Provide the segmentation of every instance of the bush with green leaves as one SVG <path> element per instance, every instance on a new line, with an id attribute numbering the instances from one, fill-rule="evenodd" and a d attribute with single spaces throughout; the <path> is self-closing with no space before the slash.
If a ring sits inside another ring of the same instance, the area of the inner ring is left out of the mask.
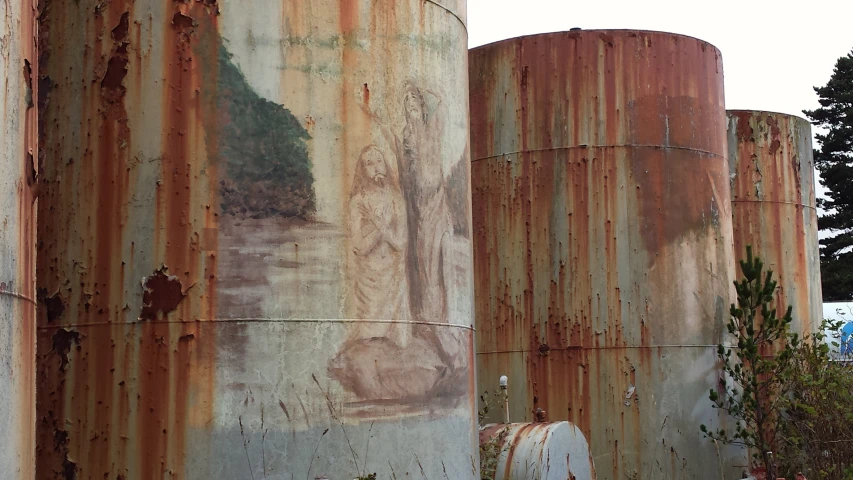
<path id="1" fill-rule="evenodd" d="M 497 477 L 497 469 L 501 456 L 507 448 L 506 441 L 509 432 L 508 425 L 505 425 L 496 431 L 492 432 L 488 438 L 481 438 L 479 451 L 481 480 L 495 480 Z M 480 398 L 481 407 L 478 413 L 478 424 L 482 427 L 486 419 L 494 404 L 502 404 L 506 398 L 502 392 L 494 392 L 490 394 L 487 390 Z"/>
<path id="2" fill-rule="evenodd" d="M 738 303 L 732 304 L 727 329 L 736 342 L 733 346 L 718 345 L 718 353 L 724 372 L 721 391 L 711 390 L 709 396 L 713 406 L 726 412 L 735 422 L 734 431 L 719 430 L 712 431 L 702 424 L 700 430 L 707 437 L 724 443 L 746 446 L 752 454 L 755 467 L 764 468 L 768 478 L 777 478 L 781 473 L 792 479 L 801 472 L 812 478 L 832 480 L 853 480 L 853 364 L 832 359 L 824 330 L 838 331 L 841 322 L 824 321 L 821 331 L 802 338 L 789 330 L 793 319 L 790 305 L 781 317 L 774 306 L 777 285 L 771 270 L 765 271 L 761 259 L 753 255 L 752 248 L 747 246 L 746 259 L 739 262 L 743 277 L 735 283 Z"/>
<path id="3" fill-rule="evenodd" d="M 785 401 L 779 429 L 780 437 L 778 456 L 782 468 L 780 472 L 790 478 L 801 470 L 809 479 L 844 480 L 853 480 L 853 365 L 850 358 L 832 358 L 830 344 L 838 346 L 837 341 L 840 336 L 841 321 L 824 320 L 820 330 L 806 339 L 794 356 L 787 380 Z"/>

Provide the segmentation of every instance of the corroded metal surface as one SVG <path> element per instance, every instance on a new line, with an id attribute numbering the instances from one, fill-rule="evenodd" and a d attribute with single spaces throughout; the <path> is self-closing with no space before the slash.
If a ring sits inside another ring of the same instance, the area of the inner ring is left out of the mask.
<path id="1" fill-rule="evenodd" d="M 776 299 L 778 308 L 784 310 L 789 305 L 793 306 L 793 330 L 799 333 L 815 332 L 822 318 L 822 301 L 811 126 L 807 120 L 798 117 L 776 113 L 755 111 L 728 111 L 729 160 L 730 167 L 735 254 L 738 259 L 744 257 L 747 245 L 752 245 L 755 254 L 763 259 L 767 269 L 772 269 L 779 286 Z"/>
<path id="2" fill-rule="evenodd" d="M 718 478 L 723 468 L 727 477 L 745 462 L 738 451 L 719 451 L 699 434 L 699 425 L 718 426 L 724 421 L 708 400 L 708 390 L 717 386 L 720 376 L 715 350 L 723 335 L 734 273 L 722 66 L 719 50 L 702 41 L 672 34 L 634 31 L 574 31 L 512 39 L 472 50 L 469 55 L 472 129 L 472 166 L 478 378 L 480 390 L 492 390 L 499 375 L 508 374 L 512 420 L 532 420 L 535 409 L 543 409 L 551 420 L 568 420 L 580 427 L 589 440 L 600 478 Z"/>
<path id="3" fill-rule="evenodd" d="M 30 480 L 34 476 L 35 426 L 35 331 L 36 326 L 35 261 L 37 170 L 35 156 L 37 141 L 38 62 L 36 57 L 37 33 L 37 6 L 34 0 L 11 0 L 0 2 L 0 119 L 0 478 Z"/>
<path id="4" fill-rule="evenodd" d="M 46 7 L 43 82 L 51 87 L 43 114 L 45 166 L 44 202 L 40 203 L 39 310 L 38 479 L 269 478 L 352 478 L 367 471 L 388 477 L 473 478 L 477 475 L 474 391 L 465 0 L 274 0 L 261 2 L 82 0 L 49 2 Z"/>
<path id="5" fill-rule="evenodd" d="M 567 421 L 550 423 L 523 423 L 488 425 L 479 431 L 481 446 L 488 442 L 500 443 L 494 480 L 596 480 L 596 472 L 588 442 L 579 428 Z"/>

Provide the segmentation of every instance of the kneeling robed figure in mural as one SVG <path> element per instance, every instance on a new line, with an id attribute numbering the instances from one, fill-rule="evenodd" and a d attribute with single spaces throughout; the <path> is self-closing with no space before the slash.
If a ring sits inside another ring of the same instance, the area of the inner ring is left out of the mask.
<path id="1" fill-rule="evenodd" d="M 453 223 L 444 185 L 445 181 L 440 142 L 443 128 L 443 111 L 440 97 L 436 95 L 437 105 L 430 115 L 423 91 L 409 82 L 404 90 L 403 111 L 406 123 L 401 136 L 396 136 L 375 114 L 368 112 L 381 127 L 397 161 L 396 170 L 391 167 L 381 149 L 371 143 L 359 155 L 350 193 L 348 211 L 350 279 L 349 306 L 362 323 L 352 328 L 347 340 L 329 365 L 329 374 L 363 403 L 400 404 L 421 403 L 426 400 L 459 396 L 467 390 L 467 384 L 459 381 L 467 368 L 466 360 L 450 353 L 435 327 L 449 321 L 445 266 L 445 251 L 448 238 L 453 235 Z"/>

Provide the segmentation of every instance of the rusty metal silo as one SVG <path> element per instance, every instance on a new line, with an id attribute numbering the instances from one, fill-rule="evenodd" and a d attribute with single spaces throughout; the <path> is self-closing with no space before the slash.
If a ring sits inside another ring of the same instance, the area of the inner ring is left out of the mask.
<path id="1" fill-rule="evenodd" d="M 0 3 L 0 77 L 2 83 L 0 90 L 0 477 L 25 480 L 33 479 L 35 456 L 35 373 L 36 291 L 35 287 L 37 166 L 37 145 L 38 61 L 37 56 L 36 1 L 25 0 Z"/>
<path id="2" fill-rule="evenodd" d="M 717 386 L 721 374 L 714 352 L 723 335 L 734 270 L 721 53 L 709 43 L 680 35 L 638 31 L 574 31 L 517 38 L 473 49 L 469 55 L 472 129 L 472 172 L 478 377 L 483 391 L 501 375 L 508 375 L 511 421 L 530 421 L 539 408 L 552 420 L 569 420 L 580 427 L 589 440 L 600 479 L 649 478 L 703 479 L 720 477 L 721 468 L 729 479 L 746 463 L 739 450 L 719 450 L 699 433 L 700 424 L 719 426 L 725 421 L 711 406 L 707 391 Z"/>
<path id="3" fill-rule="evenodd" d="M 795 116 L 761 111 L 728 111 L 729 160 L 732 196 L 732 207 L 735 255 L 737 259 L 745 257 L 746 245 L 752 245 L 755 254 L 763 259 L 767 269 L 773 270 L 775 279 L 780 283 L 777 292 L 777 307 L 783 310 L 789 305 L 793 306 L 793 331 L 803 334 L 815 332 L 822 318 L 822 299 L 811 126 L 807 120 Z"/>
<path id="4" fill-rule="evenodd" d="M 40 208 L 39 284 L 44 293 L 39 314 L 38 479 L 350 478 L 375 471 L 381 477 L 476 478 L 478 469 L 473 360 L 473 289 L 470 218 L 465 0 L 275 0 L 264 2 L 84 0 L 46 2 L 43 82 L 52 86 L 44 113 L 45 189 Z"/>

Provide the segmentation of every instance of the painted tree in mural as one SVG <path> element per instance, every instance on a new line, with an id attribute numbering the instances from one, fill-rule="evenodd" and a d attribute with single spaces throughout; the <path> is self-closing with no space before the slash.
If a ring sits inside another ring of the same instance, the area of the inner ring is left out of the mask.
<path id="1" fill-rule="evenodd" d="M 221 45 L 219 53 L 217 98 L 218 122 L 217 129 L 219 156 L 224 162 L 224 171 L 220 170 L 222 213 L 241 217 L 256 218 L 277 217 L 307 219 L 315 212 L 315 199 L 312 170 L 305 141 L 311 138 L 297 118 L 287 109 L 258 95 L 247 82 L 243 74 L 232 61 L 232 55 Z"/>
<path id="2" fill-rule="evenodd" d="M 853 301 L 853 51 L 846 56 L 838 59 L 833 73 L 826 86 L 814 88 L 819 96 L 820 108 L 803 112 L 815 125 L 827 129 L 827 133 L 816 135 L 821 149 L 815 151 L 815 164 L 821 175 L 823 185 L 827 188 L 826 199 L 818 199 L 818 206 L 827 212 L 818 219 L 819 230 L 830 231 L 832 235 L 821 240 L 821 268 L 823 293 L 825 301 Z"/>

